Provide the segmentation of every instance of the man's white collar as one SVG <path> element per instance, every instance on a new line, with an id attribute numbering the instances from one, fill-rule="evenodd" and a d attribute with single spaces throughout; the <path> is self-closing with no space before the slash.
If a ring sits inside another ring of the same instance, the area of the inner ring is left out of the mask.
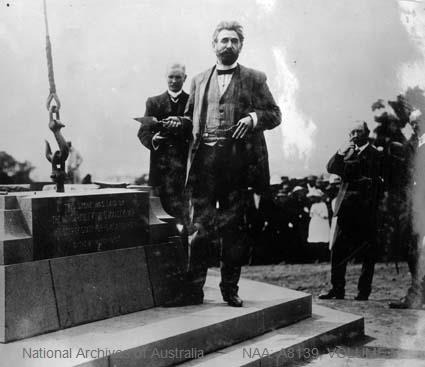
<path id="1" fill-rule="evenodd" d="M 216 68 L 219 70 L 227 70 L 235 68 L 238 64 L 237 60 L 236 62 L 231 65 L 224 65 L 217 63 Z"/>
<path id="2" fill-rule="evenodd" d="M 369 144 L 369 142 L 367 142 L 367 143 L 359 147 L 356 148 L 359 150 L 359 153 L 363 152 L 363 151 Z"/>
<path id="3" fill-rule="evenodd" d="M 183 90 L 181 89 L 180 91 L 176 92 L 174 92 L 170 90 L 168 90 L 168 94 L 173 98 L 177 98 L 181 94 Z"/>

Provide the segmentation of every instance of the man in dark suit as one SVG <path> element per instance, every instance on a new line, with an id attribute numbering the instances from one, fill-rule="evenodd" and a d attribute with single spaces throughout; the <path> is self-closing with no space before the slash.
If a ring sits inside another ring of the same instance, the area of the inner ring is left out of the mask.
<path id="1" fill-rule="evenodd" d="M 382 192 L 381 163 L 382 159 L 379 151 L 368 142 L 369 130 L 366 122 L 356 120 L 350 132 L 348 144 L 332 156 L 327 166 L 328 172 L 341 176 L 342 182 L 336 201 L 334 213 L 334 220 L 336 224 L 331 241 L 331 277 L 332 289 L 326 293 L 319 296 L 320 299 L 343 299 L 345 295 L 345 274 L 348 261 L 354 258 L 363 257 L 362 269 L 358 284 L 358 294 L 355 300 L 367 300 L 371 292 L 371 287 L 377 254 L 376 237 L 378 207 Z"/>
<path id="2" fill-rule="evenodd" d="M 150 160 L 149 185 L 154 189 L 154 194 L 159 196 L 163 207 L 166 212 L 176 218 L 179 223 L 184 224 L 184 209 L 186 205 L 183 194 L 186 171 L 186 166 L 190 131 L 185 131 L 180 121 L 176 116 L 182 116 L 189 96 L 182 89 L 186 79 L 185 66 L 176 62 L 167 68 L 167 76 L 168 90 L 160 95 L 147 98 L 145 116 L 137 120 L 142 123 L 138 133 L 139 138 L 143 145 L 151 151 Z"/>
<path id="3" fill-rule="evenodd" d="M 191 91 L 182 124 L 192 128 L 192 137 L 189 150 L 187 186 L 190 197 L 193 229 L 194 233 L 190 245 L 190 269 L 191 275 L 189 297 L 193 303 L 201 303 L 203 299 L 203 288 L 210 259 L 215 248 L 220 253 L 221 267 L 221 280 L 220 287 L 224 301 L 231 306 L 238 307 L 242 306 L 242 301 L 238 296 L 238 283 L 242 264 L 246 255 L 246 236 L 244 216 L 244 203 L 248 187 L 252 187 L 257 194 L 265 193 L 270 180 L 267 149 L 263 130 L 275 128 L 281 121 L 281 113 L 272 96 L 266 83 L 266 77 L 264 73 L 239 65 L 237 61 L 244 39 L 242 26 L 236 22 L 220 22 L 213 35 L 213 49 L 217 57 L 216 65 L 195 77 L 192 82 Z"/>
<path id="4" fill-rule="evenodd" d="M 407 226 L 407 233 L 404 237 L 407 248 L 407 261 L 411 278 L 411 283 L 405 295 L 401 300 L 390 303 L 388 307 L 398 309 L 423 309 L 425 306 L 425 121 L 421 115 L 418 120 L 412 123 L 414 132 L 406 146 L 406 158 L 409 163 L 409 167 L 407 175 L 409 184 L 406 190 L 409 194 L 407 198 L 408 205 L 407 221 L 409 222 Z"/>

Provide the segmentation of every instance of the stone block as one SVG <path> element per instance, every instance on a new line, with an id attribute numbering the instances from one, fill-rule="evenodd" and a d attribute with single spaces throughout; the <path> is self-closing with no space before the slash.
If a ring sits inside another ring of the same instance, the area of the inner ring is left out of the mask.
<path id="1" fill-rule="evenodd" d="M 173 300 L 180 294 L 184 286 L 184 276 L 186 269 L 186 259 L 183 248 L 180 242 L 174 239 L 173 242 L 145 246 L 147 260 L 151 282 L 153 290 L 154 301 L 156 306 L 164 305 Z"/>
<path id="2" fill-rule="evenodd" d="M 168 238 L 175 235 L 175 230 L 170 223 L 165 222 L 158 218 L 154 212 L 152 206 L 150 206 L 149 211 L 149 243 L 152 244 L 164 243 L 164 242 L 168 241 Z"/>
<path id="3" fill-rule="evenodd" d="M 80 254 L 140 246 L 148 243 L 149 235 L 148 219 L 149 207 L 149 198 L 147 192 L 141 192 L 115 189 L 117 190 L 96 190 L 88 192 L 63 193 L 47 192 L 42 192 L 35 195 L 23 197 L 18 199 L 20 207 L 28 225 L 29 230 L 33 237 L 35 260 L 76 255 Z"/>
<path id="4" fill-rule="evenodd" d="M 25 221 L 25 219 L 20 209 L 7 209 L 3 210 L 0 210 L 0 239 L 6 239 L 20 237 L 24 236 L 25 237 L 30 234 L 29 229 Z"/>
<path id="5" fill-rule="evenodd" d="M 8 194 L 6 195 L 0 195 L 0 210 L 9 209 L 17 209 L 17 200 L 15 195 Z"/>
<path id="6" fill-rule="evenodd" d="M 4 343 L 18 339 L 26 338 L 35 335 L 59 329 L 59 324 L 49 263 L 46 259 L 45 261 L 31 262 L 26 263 L 0 266 L 0 342 Z"/>
<path id="7" fill-rule="evenodd" d="M 145 253 L 143 247 L 111 251 L 52 259 L 51 263 L 53 277 L 57 300 L 60 327 L 64 328 L 146 309 L 154 306 Z"/>
<path id="8" fill-rule="evenodd" d="M 20 209 L 0 209 L 0 265 L 18 263 L 33 260 L 33 247 L 32 238 L 24 217 Z M 16 203 L 9 202 L 9 203 L 4 202 L 4 207 L 13 207 Z M 17 199 L 15 197 L 11 197 L 12 201 Z"/>
<path id="9" fill-rule="evenodd" d="M 0 240 L 0 265 L 14 264 L 19 263 L 25 262 L 32 261 L 33 257 L 33 246 L 32 237 L 28 236 L 27 237 L 10 239 L 6 240 Z"/>
<path id="10" fill-rule="evenodd" d="M 162 221 L 169 223 L 175 223 L 175 218 L 167 213 L 163 208 L 159 197 L 150 197 L 150 203 L 153 212 L 156 216 L 158 218 Z"/>

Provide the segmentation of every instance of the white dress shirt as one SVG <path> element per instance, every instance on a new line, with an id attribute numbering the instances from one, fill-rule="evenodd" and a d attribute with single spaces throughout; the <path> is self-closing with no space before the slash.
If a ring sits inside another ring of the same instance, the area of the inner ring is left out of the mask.
<path id="1" fill-rule="evenodd" d="M 356 146 L 356 151 L 357 149 L 358 154 L 362 153 L 364 150 L 369 144 L 369 142 L 367 142 L 367 143 L 359 147 L 360 146 Z"/>

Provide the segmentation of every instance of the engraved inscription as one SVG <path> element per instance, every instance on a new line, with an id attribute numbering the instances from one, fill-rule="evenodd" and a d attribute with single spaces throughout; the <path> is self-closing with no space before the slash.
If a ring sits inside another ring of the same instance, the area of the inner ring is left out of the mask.
<path id="1" fill-rule="evenodd" d="M 148 196 L 142 193 L 132 194 L 102 195 L 91 195 L 57 198 L 46 198 L 33 208 L 34 220 L 38 223 L 34 227 L 34 242 L 41 244 L 37 248 L 37 259 L 71 255 L 143 245 L 147 242 L 148 218 L 149 209 L 148 204 Z"/>

